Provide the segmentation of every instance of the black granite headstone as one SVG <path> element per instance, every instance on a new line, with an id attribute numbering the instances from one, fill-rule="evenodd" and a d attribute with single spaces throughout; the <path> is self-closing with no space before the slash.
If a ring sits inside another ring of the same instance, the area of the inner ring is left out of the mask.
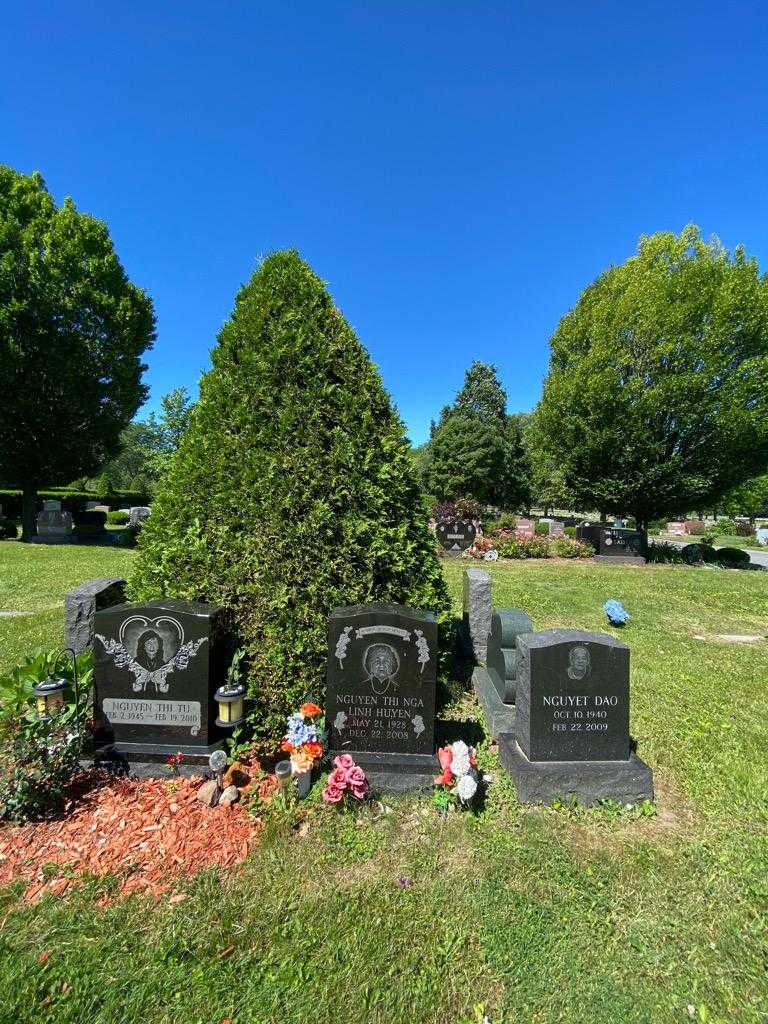
<path id="1" fill-rule="evenodd" d="M 441 545 L 446 552 L 456 554 L 471 547 L 474 542 L 477 531 L 475 525 L 471 521 L 459 520 L 443 521 L 437 524 L 436 533 Z"/>
<path id="2" fill-rule="evenodd" d="M 514 734 L 499 737 L 501 761 L 512 775 L 521 800 L 549 802 L 556 798 L 574 796 L 585 804 L 608 798 L 631 803 L 654 796 L 650 769 L 634 754 L 629 733 L 629 647 L 611 635 L 570 630 L 550 630 L 518 636 L 516 712 Z"/>
<path id="3" fill-rule="evenodd" d="M 529 759 L 536 761 L 625 760 L 629 758 L 629 648 L 611 635 L 567 630 L 550 630 L 518 636 L 517 641 L 518 663 L 516 733 L 519 745 Z"/>
<path id="4" fill-rule="evenodd" d="M 214 693 L 225 677 L 226 661 L 222 647 L 221 609 L 210 605 L 169 599 L 147 604 L 123 604 L 96 612 L 94 627 L 94 676 L 97 760 L 154 761 L 180 751 L 191 760 L 203 760 L 229 734 L 215 726 L 216 712 Z"/>
<path id="5" fill-rule="evenodd" d="M 435 614 L 387 604 L 372 604 L 334 609 L 329 616 L 329 643 L 327 677 L 326 719 L 329 735 L 329 757 L 348 751 L 362 767 L 375 787 L 398 790 L 430 784 L 435 772 L 435 721 L 437 642 L 437 624 Z"/>

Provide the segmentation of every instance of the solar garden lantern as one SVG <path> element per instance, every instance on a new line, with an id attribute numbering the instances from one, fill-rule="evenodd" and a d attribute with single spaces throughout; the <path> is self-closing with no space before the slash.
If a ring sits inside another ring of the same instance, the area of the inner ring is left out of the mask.
<path id="1" fill-rule="evenodd" d="M 290 760 L 286 759 L 278 762 L 275 766 L 275 774 L 281 791 L 285 792 L 290 782 L 292 775 L 292 766 Z"/>
<path id="2" fill-rule="evenodd" d="M 217 749 L 212 752 L 209 757 L 209 767 L 215 773 L 219 789 L 223 789 L 223 782 L 224 774 L 227 764 L 228 759 L 226 754 L 222 749 Z"/>
<path id="3" fill-rule="evenodd" d="M 229 729 L 233 728 L 241 723 L 244 717 L 243 704 L 246 688 L 242 683 L 226 683 L 216 690 L 214 697 L 218 707 L 218 714 L 216 720 L 217 726 Z"/>
<path id="4" fill-rule="evenodd" d="M 79 686 L 76 653 L 72 648 L 66 648 L 55 657 L 48 677 L 34 687 L 33 691 L 37 704 L 37 716 L 40 721 L 50 720 L 61 711 L 64 705 L 64 694 L 69 684 L 66 679 L 56 674 L 57 666 L 62 655 L 67 654 L 71 656 L 75 697 L 75 719 L 78 739 L 81 739 L 79 696 Z"/>

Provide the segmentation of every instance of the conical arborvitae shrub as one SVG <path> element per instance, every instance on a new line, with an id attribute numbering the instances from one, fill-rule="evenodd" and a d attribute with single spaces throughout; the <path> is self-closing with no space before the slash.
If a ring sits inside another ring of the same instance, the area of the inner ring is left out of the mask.
<path id="1" fill-rule="evenodd" d="M 448 615 L 449 600 L 401 421 L 383 387 L 378 371 L 317 276 L 294 250 L 272 254 L 238 294 L 233 314 L 220 333 L 188 432 L 155 499 L 152 514 L 143 529 L 130 586 L 131 597 L 142 600 L 160 595 L 212 601 L 230 607 L 239 639 L 248 652 L 252 726 L 258 736 L 279 736 L 284 715 L 308 694 L 323 694 L 328 612 L 333 606 L 379 601 L 400 603 Z"/>

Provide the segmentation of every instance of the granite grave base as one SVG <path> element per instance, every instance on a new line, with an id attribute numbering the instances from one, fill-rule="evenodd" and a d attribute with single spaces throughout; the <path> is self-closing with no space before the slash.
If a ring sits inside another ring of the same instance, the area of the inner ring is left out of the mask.
<path id="1" fill-rule="evenodd" d="M 514 732 L 515 707 L 503 701 L 493 680 L 487 668 L 477 665 L 472 674 L 472 683 L 474 691 L 481 705 L 490 734 L 493 739 L 498 739 L 501 734 Z"/>
<path id="2" fill-rule="evenodd" d="M 351 755 L 357 765 L 363 768 L 373 793 L 400 793 L 434 789 L 434 778 L 440 774 L 441 770 L 437 757 L 431 754 L 398 754 L 348 750 L 343 752 Z M 334 752 L 335 757 L 339 752 Z"/>
<path id="3" fill-rule="evenodd" d="M 157 766 L 165 764 L 170 756 L 181 753 L 188 765 L 198 766 L 207 766 L 209 754 L 218 749 L 226 749 L 225 740 L 224 739 L 206 746 L 192 746 L 181 744 L 165 745 L 153 743 L 146 744 L 138 743 L 123 743 L 100 746 L 94 750 L 93 759 L 94 766 L 99 768 L 113 766 L 117 768 L 123 767 L 133 773 L 139 766 L 145 763 L 153 765 L 156 773 Z"/>
<path id="4" fill-rule="evenodd" d="M 499 737 L 499 753 L 501 762 L 512 778 L 521 802 L 550 804 L 556 800 L 576 799 L 580 804 L 588 806 L 605 799 L 634 804 L 654 798 L 652 771 L 633 751 L 628 761 L 530 761 L 520 748 L 514 735 L 504 734 Z"/>
<path id="5" fill-rule="evenodd" d="M 594 561 L 603 564 L 639 566 L 644 566 L 647 560 L 641 556 L 595 555 Z"/>

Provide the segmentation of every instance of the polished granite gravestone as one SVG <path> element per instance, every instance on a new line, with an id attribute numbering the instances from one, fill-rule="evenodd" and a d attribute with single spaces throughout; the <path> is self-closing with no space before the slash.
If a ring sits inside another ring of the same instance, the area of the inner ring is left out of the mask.
<path id="1" fill-rule="evenodd" d="M 341 753 L 349 753 L 364 770 L 374 790 L 399 791 L 430 786 L 440 769 L 435 755 L 435 716 L 438 643 L 436 614 L 389 604 L 371 604 L 333 609 L 329 617 L 326 712 L 329 760 Z"/>
<path id="2" fill-rule="evenodd" d="M 459 555 L 473 544 L 477 533 L 477 529 L 473 522 L 466 520 L 454 520 L 437 523 L 436 534 L 444 551 L 450 555 Z"/>
<path id="3" fill-rule="evenodd" d="M 652 770 L 634 753 L 629 732 L 629 648 L 611 635 L 570 630 L 550 630 L 518 636 L 517 694 L 514 733 L 499 736 L 500 759 L 513 778 L 520 801 L 550 803 L 556 799 L 575 799 L 587 805 L 606 798 L 630 804 L 653 798 Z"/>
<path id="4" fill-rule="evenodd" d="M 107 513 L 101 509 L 95 508 L 94 509 L 78 511 L 74 513 L 74 531 L 78 539 L 93 537 L 102 537 L 106 532 L 106 527 Z"/>
<path id="5" fill-rule="evenodd" d="M 72 532 L 73 519 L 69 512 L 53 509 L 46 509 L 39 513 L 37 520 L 37 529 L 39 537 L 68 537 Z"/>
<path id="6" fill-rule="evenodd" d="M 583 523 L 575 529 L 577 539 L 591 544 L 595 550 L 595 560 L 603 563 L 641 565 L 645 564 L 646 541 L 642 532 L 623 528 L 611 527 L 603 523 Z"/>
<path id="7" fill-rule="evenodd" d="M 161 761 L 180 751 L 188 761 L 203 763 L 214 748 L 220 747 L 229 733 L 216 726 L 215 690 L 223 683 L 226 669 L 222 622 L 223 610 L 211 605 L 170 599 L 149 603 L 123 604 L 96 612 L 94 619 L 94 677 L 97 763 Z"/>

